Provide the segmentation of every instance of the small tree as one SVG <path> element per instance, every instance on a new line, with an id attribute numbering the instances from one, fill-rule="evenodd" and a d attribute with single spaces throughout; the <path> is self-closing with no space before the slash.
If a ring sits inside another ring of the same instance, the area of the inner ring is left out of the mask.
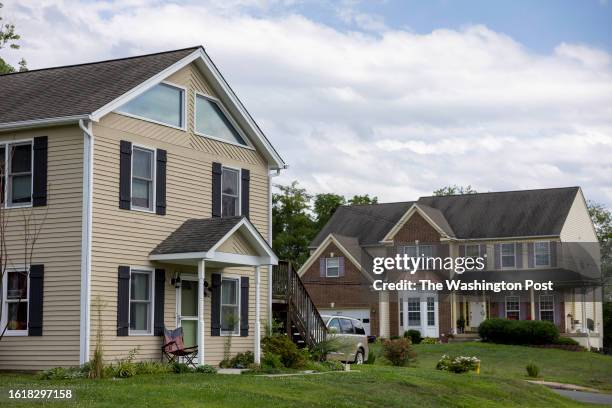
<path id="1" fill-rule="evenodd" d="M 0 50 L 7 46 L 12 49 L 20 49 L 18 42 L 21 38 L 21 36 L 15 32 L 15 25 L 11 23 L 2 23 L 3 18 L 0 15 Z M 15 68 L 0 58 L 0 74 L 11 73 L 15 71 Z M 26 61 L 22 58 L 19 62 L 19 72 L 27 71 L 27 66 Z M 0 2 L 0 10 L 4 5 Z"/>

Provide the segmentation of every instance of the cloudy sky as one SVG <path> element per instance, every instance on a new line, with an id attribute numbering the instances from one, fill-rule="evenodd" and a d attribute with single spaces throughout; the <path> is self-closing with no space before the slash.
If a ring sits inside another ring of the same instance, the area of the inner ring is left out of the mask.
<path id="1" fill-rule="evenodd" d="M 290 166 L 277 181 L 286 183 L 296 179 L 312 192 L 334 192 L 347 195 L 371 193 L 383 201 L 411 200 L 447 184 L 471 185 L 479 191 L 486 191 L 582 185 L 588 197 L 612 207 L 612 5 L 605 0 L 563 1 L 423 1 L 234 0 L 185 2 L 33 0 L 4 0 L 3 17 L 15 23 L 23 39 L 20 51 L 2 51 L 4 58 L 14 63 L 24 56 L 30 68 L 85 62 L 202 44 Z"/>

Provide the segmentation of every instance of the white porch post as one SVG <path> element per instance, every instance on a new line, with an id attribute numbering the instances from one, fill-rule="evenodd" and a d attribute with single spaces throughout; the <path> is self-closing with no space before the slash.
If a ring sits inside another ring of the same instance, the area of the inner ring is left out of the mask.
<path id="1" fill-rule="evenodd" d="M 201 259 L 198 263 L 198 330 L 197 334 L 198 354 L 198 364 L 200 365 L 204 364 L 204 294 L 205 286 L 204 288 L 205 276 L 205 261 Z"/>
<path id="2" fill-rule="evenodd" d="M 536 319 L 535 310 L 535 297 L 533 288 L 531 288 L 530 291 L 530 306 L 531 320 L 539 320 Z"/>
<path id="3" fill-rule="evenodd" d="M 260 292 L 260 267 L 258 264 L 255 268 L 255 284 L 256 288 L 255 299 L 255 321 L 254 328 L 255 326 L 254 339 L 254 364 L 260 364 L 261 357 L 260 338 L 261 333 L 260 322 L 260 309 L 261 305 Z"/>
<path id="4" fill-rule="evenodd" d="M 267 310 L 268 314 L 267 318 L 268 326 L 268 330 L 272 331 L 273 318 L 272 303 L 273 291 L 272 293 L 273 279 L 273 265 L 268 265 L 267 271 L 268 281 L 268 289 Z"/>

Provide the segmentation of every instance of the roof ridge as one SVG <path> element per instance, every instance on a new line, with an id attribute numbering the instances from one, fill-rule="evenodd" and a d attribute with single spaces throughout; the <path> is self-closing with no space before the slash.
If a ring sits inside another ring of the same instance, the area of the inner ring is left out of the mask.
<path id="1" fill-rule="evenodd" d="M 200 46 L 195 46 L 172 50 L 151 53 L 127 57 L 116 58 L 98 61 L 89 62 L 74 64 L 60 66 L 48 67 L 24 71 L 18 71 L 4 74 L 0 74 L 0 77 L 4 77 L 13 75 L 30 73 L 51 70 L 65 68 L 70 68 L 91 65 L 99 64 L 118 61 L 129 60 L 139 58 L 147 57 L 164 54 L 189 50 L 194 50 L 201 48 L 203 49 L 203 46 L 199 45 Z"/>
<path id="2" fill-rule="evenodd" d="M 422 196 L 418 199 L 424 198 L 445 197 L 468 196 L 484 195 L 497 194 L 502 194 L 524 192 L 542 191 L 555 190 L 560 190 L 579 189 L 581 186 L 569 186 L 565 187 L 556 187 L 528 189 L 517 190 L 495 191 L 483 192 L 469 193 L 442 195 L 439 196 L 433 195 Z M 419 201 L 417 200 L 415 203 Z"/>

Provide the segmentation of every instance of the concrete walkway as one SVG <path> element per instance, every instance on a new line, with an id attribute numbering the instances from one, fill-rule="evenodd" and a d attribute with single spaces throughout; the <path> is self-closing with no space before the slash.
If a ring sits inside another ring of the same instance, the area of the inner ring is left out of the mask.
<path id="1" fill-rule="evenodd" d="M 612 394 L 599 393 L 578 391 L 562 389 L 552 389 L 552 391 L 558 394 L 574 400 L 580 402 L 605 405 L 612 406 Z"/>

